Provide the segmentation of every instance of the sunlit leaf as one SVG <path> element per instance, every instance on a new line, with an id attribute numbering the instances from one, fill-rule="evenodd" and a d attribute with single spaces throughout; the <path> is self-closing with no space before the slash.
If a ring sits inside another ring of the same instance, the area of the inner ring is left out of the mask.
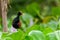
<path id="1" fill-rule="evenodd" d="M 57 30 L 57 31 L 50 33 L 47 34 L 47 40 L 60 40 L 60 30 Z"/>
<path id="2" fill-rule="evenodd" d="M 19 31 L 15 33 L 10 34 L 9 37 L 13 39 L 14 40 L 23 40 L 25 36 L 24 32 L 20 30 L 21 31 Z"/>
<path id="3" fill-rule="evenodd" d="M 32 37 L 33 40 L 45 40 L 45 36 L 44 35 L 41 31 L 35 30 L 32 31 L 28 33 L 30 34 L 27 34 L 31 37 Z"/>

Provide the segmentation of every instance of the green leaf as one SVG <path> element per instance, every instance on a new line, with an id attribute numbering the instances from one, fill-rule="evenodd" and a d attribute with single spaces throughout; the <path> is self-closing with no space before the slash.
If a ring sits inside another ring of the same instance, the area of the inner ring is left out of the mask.
<path id="1" fill-rule="evenodd" d="M 57 30 L 57 31 L 50 33 L 47 34 L 47 40 L 60 40 L 60 30 Z"/>
<path id="2" fill-rule="evenodd" d="M 33 40 L 30 36 L 26 36 L 24 40 Z"/>
<path id="3" fill-rule="evenodd" d="M 41 31 L 36 30 L 32 30 L 34 31 L 29 32 L 28 36 L 29 36 L 34 40 L 45 40 L 45 36 L 44 35 Z"/>
<path id="4" fill-rule="evenodd" d="M 40 24 L 40 31 L 41 31 L 46 35 L 48 33 L 52 32 L 54 31 L 50 28 L 51 27 L 46 24 Z"/>
<path id="5" fill-rule="evenodd" d="M 52 7 L 51 13 L 53 14 L 51 15 L 58 16 L 56 15 L 60 16 L 60 7 Z"/>
<path id="6" fill-rule="evenodd" d="M 57 30 L 58 24 L 56 21 L 52 21 L 48 23 L 48 25 L 53 31 Z"/>
<path id="7" fill-rule="evenodd" d="M 26 11 L 33 16 L 36 16 L 38 13 L 41 14 L 39 13 L 40 9 L 38 3 L 34 2 L 32 3 L 26 7 Z"/>
<path id="8" fill-rule="evenodd" d="M 26 22 L 30 22 L 30 19 L 33 18 L 32 16 L 26 13 L 23 15 L 22 14 L 22 19 Z"/>
<path id="9" fill-rule="evenodd" d="M 9 37 L 13 39 L 14 40 L 23 40 L 25 36 L 24 32 L 20 30 L 21 31 L 19 31 L 15 33 L 10 34 Z"/>
<path id="10" fill-rule="evenodd" d="M 26 29 L 27 30 L 26 33 L 27 35 L 30 31 L 35 30 L 40 30 L 40 26 L 38 25 L 34 25 Z"/>
<path id="11" fill-rule="evenodd" d="M 2 33 L 2 39 L 3 39 L 8 36 L 8 33 L 4 33 L 6 32 Z"/>

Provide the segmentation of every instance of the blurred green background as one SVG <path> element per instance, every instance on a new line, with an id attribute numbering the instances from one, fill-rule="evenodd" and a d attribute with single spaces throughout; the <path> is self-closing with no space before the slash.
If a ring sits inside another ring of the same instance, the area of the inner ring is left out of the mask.
<path id="1" fill-rule="evenodd" d="M 9 32 L 7 33 L 2 33 L 2 29 L 3 27 L 1 21 L 2 23 L 2 18 L 0 18 L 0 40 L 60 40 L 60 0 L 9 0 L 8 7 L 8 15 L 7 13 L 8 21 L 7 19 L 8 24 L 8 28 Z M 18 32 L 10 33 L 10 29 L 12 26 L 12 22 L 15 17 L 16 17 L 18 11 L 22 11 L 22 14 L 24 15 L 20 16 L 20 20 L 22 24 L 21 28 L 22 26 L 22 30 L 20 29 L 19 28 Z M 24 33 L 24 31 L 25 31 L 25 32 Z"/>

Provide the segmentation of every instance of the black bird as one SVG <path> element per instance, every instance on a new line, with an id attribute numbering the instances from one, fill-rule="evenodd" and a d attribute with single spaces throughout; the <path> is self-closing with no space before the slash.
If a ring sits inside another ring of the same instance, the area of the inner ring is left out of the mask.
<path id="1" fill-rule="evenodd" d="M 16 18 L 14 18 L 12 25 L 15 29 L 17 29 L 21 28 L 21 23 L 19 19 L 19 17 L 23 14 L 20 12 L 19 11 Z"/>

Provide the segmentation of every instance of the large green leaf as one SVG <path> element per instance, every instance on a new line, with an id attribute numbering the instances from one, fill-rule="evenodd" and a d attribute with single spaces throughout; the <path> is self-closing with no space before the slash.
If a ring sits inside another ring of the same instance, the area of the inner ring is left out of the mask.
<path id="1" fill-rule="evenodd" d="M 32 30 L 34 31 L 29 32 L 28 36 L 29 36 L 34 40 L 45 40 L 45 36 L 44 35 L 41 31 L 36 30 Z"/>
<path id="2" fill-rule="evenodd" d="M 57 30 L 57 31 L 50 33 L 47 34 L 47 40 L 60 40 L 60 30 Z"/>
<path id="3" fill-rule="evenodd" d="M 60 16 L 60 7 L 52 7 L 51 14 L 55 16 L 58 16 L 56 15 Z"/>
<path id="4" fill-rule="evenodd" d="M 57 30 L 58 24 L 58 22 L 54 21 L 52 21 L 48 23 L 48 25 L 53 31 Z"/>
<path id="5" fill-rule="evenodd" d="M 26 7 L 26 12 L 30 13 L 31 15 L 36 16 L 38 14 L 39 14 L 40 9 L 38 3 L 34 2 L 35 3 L 32 3 Z"/>
<path id="6" fill-rule="evenodd" d="M 27 30 L 26 33 L 27 35 L 30 31 L 35 30 L 40 30 L 40 26 L 38 25 L 34 25 L 26 29 Z"/>
<path id="7" fill-rule="evenodd" d="M 40 24 L 40 31 L 41 31 L 45 34 L 52 32 L 54 31 L 50 28 L 51 27 L 47 25 L 49 24 Z"/>
<path id="8" fill-rule="evenodd" d="M 12 38 L 8 37 L 8 34 L 10 33 L 6 32 L 2 32 L 1 40 L 2 38 L 2 40 L 6 40 L 9 39 L 10 40 Z"/>
<path id="9" fill-rule="evenodd" d="M 28 36 L 26 36 L 24 40 L 33 40 L 32 37 Z"/>
<path id="10" fill-rule="evenodd" d="M 20 31 L 10 34 L 10 35 L 8 36 L 14 40 L 23 40 L 25 36 L 24 32 L 20 30 Z"/>
<path id="11" fill-rule="evenodd" d="M 32 16 L 26 13 L 23 15 L 22 16 L 22 20 L 26 22 L 28 22 L 29 25 L 29 23 L 31 18 L 34 18 Z"/>

